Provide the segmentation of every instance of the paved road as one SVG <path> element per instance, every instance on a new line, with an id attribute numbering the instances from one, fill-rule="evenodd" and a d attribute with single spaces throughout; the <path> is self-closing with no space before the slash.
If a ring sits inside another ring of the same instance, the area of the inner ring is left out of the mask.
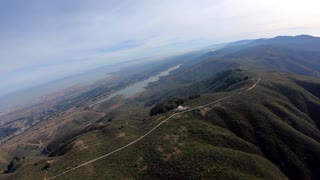
<path id="1" fill-rule="evenodd" d="M 91 160 L 72 168 L 67 170 L 63 172 L 53 176 L 49 178 L 43 178 L 46 180 L 50 180 L 58 177 L 71 171 L 73 171 L 81 167 L 85 166 L 101 159 L 109 156 L 128 147 L 133 145 L 147 136 L 155 130 L 160 126 L 166 122 L 173 117 L 184 113 L 192 111 L 196 109 L 200 109 L 222 101 L 236 95 L 230 95 L 228 96 L 227 96 L 218 100 L 211 102 L 207 104 L 186 110 L 176 113 L 173 114 L 159 123 L 159 124 L 154 127 L 149 131 L 148 132 L 137 139 L 126 145 L 113 151 L 99 157 Z M 260 73 L 258 79 L 251 87 L 250 86 L 247 90 L 246 88 L 245 91 L 249 91 L 255 88 L 256 86 L 261 80 Z"/>

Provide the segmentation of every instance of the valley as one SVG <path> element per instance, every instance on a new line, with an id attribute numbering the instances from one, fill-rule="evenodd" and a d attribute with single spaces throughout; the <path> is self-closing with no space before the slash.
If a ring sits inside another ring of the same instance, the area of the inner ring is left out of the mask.
<path id="1" fill-rule="evenodd" d="M 1 179 L 164 179 L 319 179 L 320 125 L 320 81 L 318 75 L 320 71 L 318 57 L 320 41 L 318 37 L 304 36 L 278 37 L 270 39 L 245 41 L 239 45 L 233 44 L 214 51 L 198 51 L 147 64 L 143 63 L 129 66 L 119 70 L 107 78 L 86 86 L 75 87 L 48 101 L 33 105 L 18 113 L 2 115 L 5 121 L 0 128 L 8 128 L 6 137 L 4 134 L 0 148 L 0 166 L 5 173 L 0 175 Z M 43 119 L 36 122 L 31 118 L 27 119 L 32 113 L 35 118 L 42 114 Z M 24 131 L 16 133 L 8 127 L 19 128 L 25 127 Z"/>
<path id="2" fill-rule="evenodd" d="M 164 123 L 171 119 L 175 116 L 177 116 L 187 112 L 206 107 L 220 102 L 233 96 L 227 96 L 225 97 L 210 103 L 196 107 L 181 112 L 175 113 L 166 118 L 165 117 L 165 116 L 160 117 L 159 119 L 165 119 L 158 124 L 145 134 L 137 139 L 126 145 L 109 153 L 94 159 L 77 166 L 62 173 L 61 173 L 49 178 L 44 178 L 48 180 L 50 179 L 53 179 L 71 171 L 72 171 L 81 167 L 89 164 L 101 159 L 109 156 L 119 151 L 132 145 L 141 140 L 151 133 Z M 238 92 L 237 94 L 241 94 L 244 92 L 250 91 L 251 90 L 259 83 L 261 79 L 260 75 L 259 73 L 259 77 L 257 81 L 250 87 L 242 92 Z"/>

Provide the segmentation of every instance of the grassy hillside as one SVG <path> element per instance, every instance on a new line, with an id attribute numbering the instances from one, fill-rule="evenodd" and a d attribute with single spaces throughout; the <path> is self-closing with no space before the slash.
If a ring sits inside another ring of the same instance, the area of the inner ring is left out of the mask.
<path id="1" fill-rule="evenodd" d="M 29 150 L 24 145 L 25 151 L 33 153 L 19 161 L 19 166 L 12 166 L 15 172 L 4 174 L 0 178 L 9 179 L 45 179 L 70 170 L 72 170 L 54 179 L 320 179 L 320 79 L 316 78 L 320 73 L 318 38 L 306 36 L 278 37 L 270 40 L 262 39 L 254 41 L 247 41 L 221 50 L 200 55 L 198 53 L 184 56 L 186 60 L 179 60 L 183 65 L 169 76 L 161 77 L 159 81 L 151 84 L 146 91 L 131 98 L 115 97 L 92 108 L 81 107 L 47 122 L 51 124 L 62 122 L 46 143 L 38 149 Z M 174 110 L 179 104 L 190 108 L 184 112 Z M 33 140 L 40 144 L 43 139 L 38 137 Z M 98 160 L 93 160 L 111 152 L 108 156 Z M 305 48 L 297 48 L 303 44 Z M 8 153 L 2 150 L 1 154 Z"/>
<path id="2" fill-rule="evenodd" d="M 235 44 L 231 43 L 224 48 L 199 55 L 190 62 L 185 63 L 175 75 L 177 75 L 171 79 L 175 83 L 188 83 L 200 80 L 214 75 L 224 69 L 234 68 L 247 69 L 273 70 L 303 75 L 318 77 L 320 76 L 320 63 L 319 59 L 320 55 L 320 38 L 310 36 L 302 35 L 293 37 L 285 36 L 281 36 L 269 39 L 260 39 L 246 42 L 246 43 Z M 197 62 L 195 64 L 191 62 Z"/>
<path id="3" fill-rule="evenodd" d="M 258 78 L 251 75 L 257 72 L 235 71 L 230 71 L 232 76 L 241 72 L 242 77 L 247 74 L 249 78 L 237 83 L 244 84 L 221 92 L 209 92 L 189 101 L 189 105 L 196 107 L 230 95 L 231 97 L 221 102 L 176 116 L 137 143 L 110 156 L 83 167 L 77 169 L 59 177 L 58 179 L 188 179 L 208 178 L 235 179 L 318 179 L 320 175 L 319 163 L 320 142 L 319 119 L 317 115 L 320 109 L 319 90 L 320 81 L 318 79 L 286 74 L 260 72 L 262 80 L 255 88 L 249 91 L 245 91 L 244 87 L 250 87 Z M 72 137 L 66 153 L 44 161 L 26 160 L 27 164 L 6 178 L 13 179 L 39 179 L 45 176 L 46 170 L 43 170 L 47 161 L 51 162 L 50 166 L 47 171 L 47 178 L 123 146 L 141 136 L 161 121 L 160 117 L 165 117 L 175 112 L 170 111 L 165 115 L 157 115 L 153 117 L 148 117 L 148 108 L 144 108 L 141 100 L 133 99 L 121 108 L 116 109 L 108 116 L 98 122 L 104 122 L 100 129 L 93 129 Z M 220 83 L 228 80 L 228 78 L 222 78 Z M 203 82 L 214 82 L 215 78 Z M 129 115 L 123 112 L 130 112 Z M 27 172 L 35 172 L 31 174 Z"/>

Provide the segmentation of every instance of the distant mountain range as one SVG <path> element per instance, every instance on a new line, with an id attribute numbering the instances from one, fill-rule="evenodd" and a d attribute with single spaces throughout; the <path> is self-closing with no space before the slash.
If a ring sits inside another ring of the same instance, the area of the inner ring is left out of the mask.
<path id="1" fill-rule="evenodd" d="M 183 71 L 189 71 L 193 78 L 196 79 L 200 76 L 207 76 L 213 75 L 223 68 L 231 67 L 234 68 L 255 69 L 276 70 L 303 75 L 308 75 L 316 77 L 320 77 L 320 38 L 306 35 L 292 37 L 288 36 L 281 36 L 270 39 L 247 40 L 242 42 L 231 43 L 224 48 L 203 54 L 193 59 L 188 63 L 184 64 L 186 68 L 180 69 L 181 73 L 185 73 Z M 199 72 L 191 72 L 191 71 L 199 70 Z M 194 66 L 191 68 L 187 65 Z M 199 74 L 197 77 L 194 73 Z M 185 79 L 189 78 L 187 75 Z"/>
<path id="2" fill-rule="evenodd" d="M 146 91 L 133 98 L 125 99 L 121 97 L 115 97 L 90 109 L 86 105 L 61 113 L 61 117 L 44 122 L 35 128 L 32 140 L 41 139 L 40 147 L 36 150 L 19 147 L 7 153 L 7 158 L 22 150 L 26 154 L 28 163 L 13 158 L 11 162 L 20 165 L 18 170 L 4 177 L 10 179 L 17 179 L 21 178 L 38 179 L 54 177 L 58 179 L 93 179 L 102 177 L 106 179 L 315 179 L 320 179 L 320 38 L 306 35 L 298 36 L 281 36 L 269 39 L 245 40 L 227 44 L 223 48 L 213 51 L 207 49 L 173 57 L 167 62 L 182 64 L 180 68 L 175 70 L 168 76 L 161 77 L 159 81 L 150 84 Z M 174 109 L 179 105 L 186 107 L 185 112 Z M 50 123 L 50 131 L 45 128 Z M 54 129 L 57 122 L 61 123 Z M 49 133 L 59 131 L 53 135 Z"/>

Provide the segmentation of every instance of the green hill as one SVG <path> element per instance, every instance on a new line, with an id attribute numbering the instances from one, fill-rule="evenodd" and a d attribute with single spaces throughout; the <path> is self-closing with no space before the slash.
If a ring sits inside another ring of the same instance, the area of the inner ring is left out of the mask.
<path id="1" fill-rule="evenodd" d="M 219 78 L 222 74 L 237 77 L 241 74 L 250 77 L 241 81 L 230 83 L 228 87 L 235 88 L 224 88 L 218 91 L 203 94 L 199 97 L 185 102 L 195 107 L 231 95 L 231 97 L 223 101 L 179 115 L 173 118 L 146 137 L 132 146 L 122 150 L 109 157 L 102 159 L 91 164 L 77 169 L 58 178 L 61 179 L 94 179 L 98 177 L 121 179 L 125 178 L 144 179 L 193 179 L 201 178 L 242 179 L 254 179 L 258 178 L 267 179 L 318 179 L 320 176 L 319 171 L 320 153 L 320 138 L 318 113 L 320 109 L 319 89 L 320 83 L 318 79 L 286 74 L 261 72 L 262 79 L 256 87 L 249 91 L 244 91 L 258 79 L 251 75 L 257 72 L 234 70 L 218 74 L 212 81 L 221 81 L 226 83 L 231 81 L 227 78 Z M 128 135 L 120 139 L 114 139 L 118 135 L 116 128 L 124 121 L 131 120 L 119 115 L 125 110 L 121 108 L 113 112 L 114 119 L 109 126 L 100 129 L 96 129 L 71 137 L 73 143 L 65 148 L 73 147 L 61 157 L 56 157 L 48 170 L 48 177 L 55 175 L 93 158 L 116 149 L 137 138 L 149 130 L 159 122 L 157 120 L 161 115 L 150 118 L 146 122 L 141 119 L 130 128 L 126 125 L 121 131 Z M 20 178 L 31 169 L 35 171 L 34 175 L 41 174 L 44 164 L 36 165 L 26 165 L 10 177 Z M 75 142 L 82 141 L 87 145 L 94 133 L 95 135 L 94 141 L 105 141 L 103 143 L 88 149 L 79 150 Z M 165 116 L 169 116 L 174 111 L 170 111 Z M 242 85 L 233 86 L 238 83 Z"/>
<path id="2" fill-rule="evenodd" d="M 45 148 L 40 150 L 43 154 L 26 157 L 23 164 L 13 173 L 6 174 L 1 177 L 8 179 L 43 179 L 58 176 L 53 179 L 320 179 L 320 80 L 318 76 L 320 65 L 317 60 L 320 55 L 317 47 L 318 38 L 306 36 L 280 37 L 269 40 L 262 39 L 253 41 L 245 41 L 232 47 L 200 55 L 193 54 L 190 59 L 183 61 L 180 69 L 174 71 L 171 75 L 163 77 L 157 82 L 150 84 L 146 91 L 133 98 L 116 97 L 92 109 L 92 116 L 71 121 L 61 128 L 63 132 L 47 143 Z M 189 109 L 182 111 L 174 110 L 179 104 Z M 95 113 L 105 114 L 98 118 Z M 302 44 L 307 44 L 302 48 L 297 48 Z"/>

